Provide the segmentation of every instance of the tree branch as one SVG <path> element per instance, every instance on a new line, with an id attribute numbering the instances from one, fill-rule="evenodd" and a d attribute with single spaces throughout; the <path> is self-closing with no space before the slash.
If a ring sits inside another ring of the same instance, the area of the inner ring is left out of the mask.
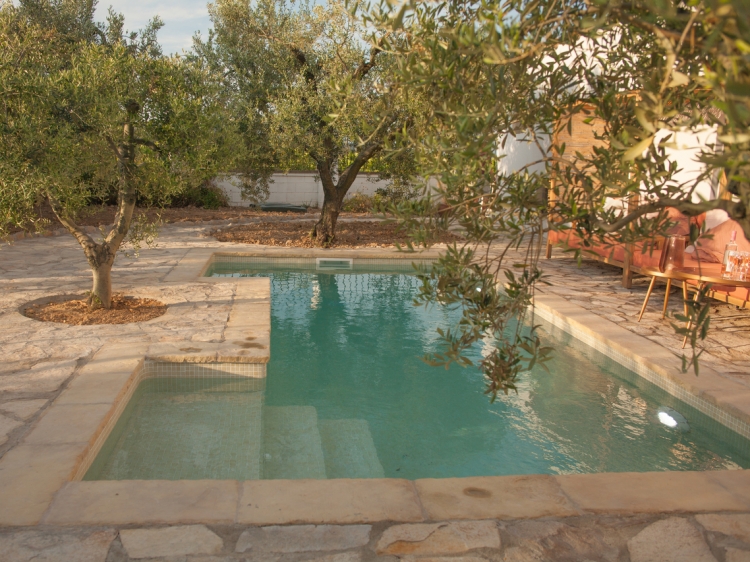
<path id="1" fill-rule="evenodd" d="M 624 21 L 635 26 L 655 34 L 659 34 L 660 33 L 669 38 L 679 41 L 681 37 L 681 33 L 666 29 L 633 17 L 621 10 L 612 10 L 617 12 L 618 17 Z"/>
<path id="2" fill-rule="evenodd" d="M 96 244 L 93 239 L 71 220 L 65 215 L 59 202 L 47 189 L 46 194 L 51 208 L 56 217 L 60 222 L 77 240 L 84 249 L 85 252 L 94 251 Z"/>
<path id="3" fill-rule="evenodd" d="M 304 76 L 308 83 L 311 83 L 315 84 L 317 90 L 317 82 L 315 74 L 309 64 L 308 64 L 306 55 L 298 48 L 292 45 L 291 51 L 297 61 L 300 68 L 304 68 Z"/>
<path id="4" fill-rule="evenodd" d="M 336 188 L 339 193 L 346 193 L 354 181 L 362 166 L 377 152 L 383 147 L 379 142 L 374 142 L 365 146 L 357 155 L 355 159 L 349 167 L 341 174 L 337 183 Z"/>
<path id="5" fill-rule="evenodd" d="M 106 135 L 105 138 L 108 144 L 113 151 L 116 157 L 120 163 L 125 164 L 128 162 L 122 155 L 118 147 L 112 138 L 108 135 Z"/>
<path id="6" fill-rule="evenodd" d="M 162 153 L 160 147 L 153 142 L 145 139 L 135 138 L 132 142 L 137 145 L 146 146 L 158 153 Z"/>
<path id="7" fill-rule="evenodd" d="M 307 64 L 307 60 L 305 54 L 298 48 L 292 45 L 291 50 L 292 54 L 294 54 L 295 58 L 300 66 L 303 66 Z"/>
<path id="8" fill-rule="evenodd" d="M 369 61 L 363 61 L 355 71 L 352 76 L 353 80 L 360 80 L 366 76 L 370 70 L 376 66 L 376 62 L 375 61 L 377 56 L 382 50 L 386 35 L 382 35 L 379 39 L 376 45 L 371 48 L 370 53 Z"/>

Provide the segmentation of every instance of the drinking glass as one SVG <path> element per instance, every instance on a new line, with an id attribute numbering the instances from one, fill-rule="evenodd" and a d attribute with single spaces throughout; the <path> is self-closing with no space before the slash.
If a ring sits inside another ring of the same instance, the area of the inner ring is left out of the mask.
<path id="1" fill-rule="evenodd" d="M 746 251 L 741 252 L 737 252 L 738 256 L 737 264 L 735 270 L 736 276 L 735 278 L 740 281 L 747 281 L 750 268 L 750 252 Z"/>
<path id="2" fill-rule="evenodd" d="M 737 268 L 739 264 L 740 260 L 740 252 L 736 250 L 726 252 L 726 268 L 721 276 L 726 279 L 736 279 L 737 273 Z"/>

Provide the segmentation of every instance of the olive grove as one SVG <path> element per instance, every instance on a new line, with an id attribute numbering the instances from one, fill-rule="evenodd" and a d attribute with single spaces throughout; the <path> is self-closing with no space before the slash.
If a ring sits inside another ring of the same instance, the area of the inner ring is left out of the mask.
<path id="1" fill-rule="evenodd" d="M 232 107 L 244 139 L 244 152 L 238 170 L 260 184 L 274 171 L 301 154 L 312 159 L 323 187 L 324 199 L 320 218 L 311 234 L 319 245 L 328 245 L 334 240 L 336 224 L 344 198 L 361 169 L 377 155 L 393 145 L 402 130 L 419 130 L 421 106 L 418 98 L 409 94 L 392 81 L 392 57 L 379 46 L 385 41 L 387 33 L 377 34 L 369 48 L 364 41 L 365 31 L 360 22 L 337 0 L 324 4 L 288 3 L 283 0 L 219 0 L 208 7 L 214 27 L 206 40 L 197 37 L 195 51 L 211 67 L 222 73 L 226 90 L 233 93 Z M 385 171 L 390 177 L 406 181 L 415 173 L 414 152 L 404 151 L 385 161 Z"/>

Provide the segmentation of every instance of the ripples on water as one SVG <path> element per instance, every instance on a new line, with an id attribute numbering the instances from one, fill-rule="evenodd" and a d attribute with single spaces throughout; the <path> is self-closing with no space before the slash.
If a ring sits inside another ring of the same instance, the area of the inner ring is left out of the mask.
<path id="1" fill-rule="evenodd" d="M 455 326 L 460 312 L 440 307 L 414 307 L 412 301 L 419 285 L 416 277 L 400 274 L 333 274 L 306 271 L 253 273 L 228 270 L 227 275 L 270 275 L 272 286 L 271 358 L 264 392 L 261 380 L 214 377 L 156 378 L 142 382 L 85 479 L 217 479 L 384 477 L 419 478 L 548 473 L 750 468 L 747 441 L 569 336 L 547 327 L 540 336 L 557 350 L 545 371 L 541 366 L 521 376 L 515 391 L 491 404 L 483 393 L 484 381 L 476 368 L 434 368 L 422 362 L 421 357 L 440 348 L 436 328 Z M 660 407 L 672 408 L 687 418 L 690 428 L 687 432 L 661 424 L 656 416 Z M 492 348 L 493 342 L 489 337 L 472 351 L 475 360 Z"/>
<path id="2" fill-rule="evenodd" d="M 275 406 L 308 405 L 316 408 L 318 419 L 366 419 L 386 476 L 412 478 L 537 473 L 716 469 L 750 467 L 747 441 L 565 334 L 551 334 L 551 326 L 540 335 L 557 349 L 551 363 L 523 375 L 516 392 L 499 398 L 493 405 L 483 393 L 483 380 L 477 369 L 452 367 L 448 370 L 426 366 L 420 357 L 439 348 L 435 328 L 454 325 L 460 314 L 440 307 L 418 308 L 411 305 L 419 282 L 409 275 L 271 273 L 272 283 L 272 352 L 268 372 L 266 404 Z M 687 416 L 692 430 L 685 432 L 663 426 L 656 417 L 657 409 L 665 404 Z M 475 360 L 482 353 L 482 345 L 474 353 Z"/>

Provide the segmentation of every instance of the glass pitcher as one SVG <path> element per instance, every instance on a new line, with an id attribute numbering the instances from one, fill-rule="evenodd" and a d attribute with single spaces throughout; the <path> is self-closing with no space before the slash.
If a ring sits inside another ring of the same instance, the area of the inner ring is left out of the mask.
<path id="1" fill-rule="evenodd" d="M 684 265 L 684 257 L 686 245 L 686 240 L 685 236 L 677 235 L 672 235 L 666 238 L 665 245 L 662 256 L 661 265 L 660 269 L 663 271 L 668 271 L 676 269 L 681 269 Z"/>

